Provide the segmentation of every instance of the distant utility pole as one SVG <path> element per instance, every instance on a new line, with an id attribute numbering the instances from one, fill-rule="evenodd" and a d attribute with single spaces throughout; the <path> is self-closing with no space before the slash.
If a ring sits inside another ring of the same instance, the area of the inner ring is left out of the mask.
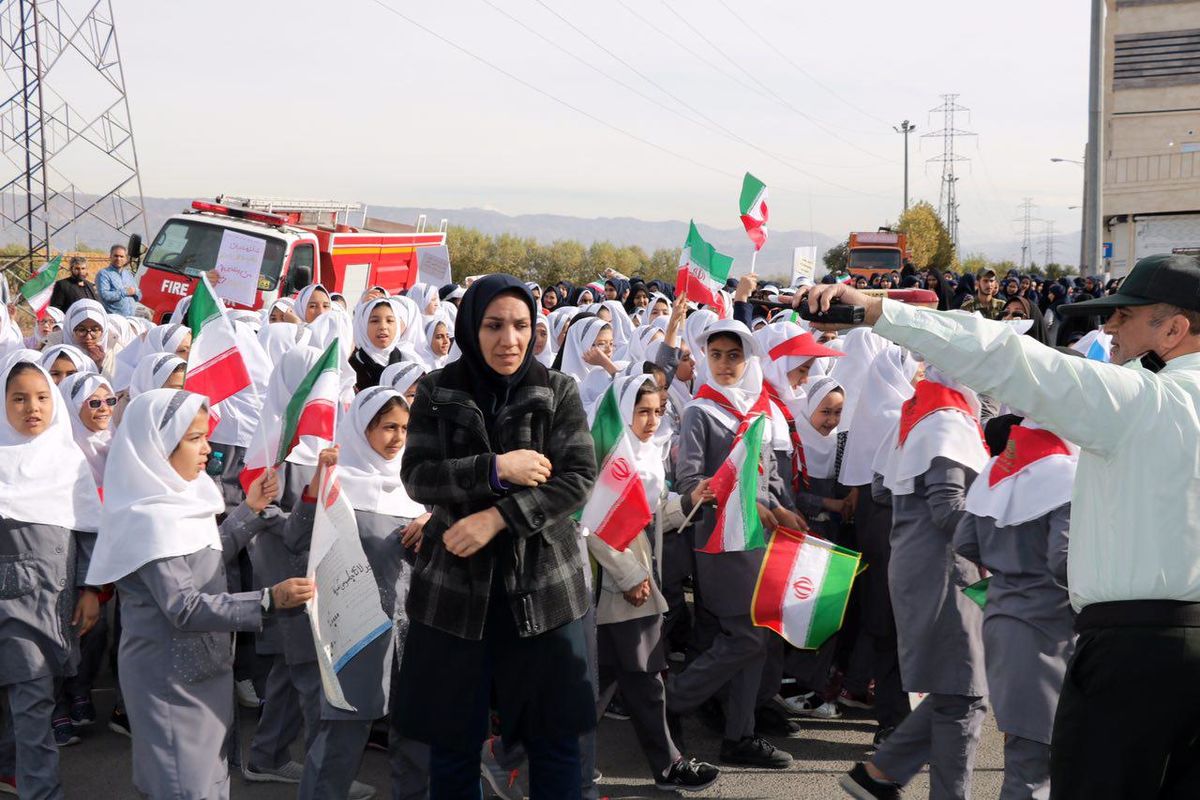
<path id="1" fill-rule="evenodd" d="M 1055 235 L 1054 230 L 1055 224 L 1053 220 L 1046 220 L 1045 245 L 1045 265 L 1053 264 L 1054 252 L 1054 241 Z"/>
<path id="2" fill-rule="evenodd" d="M 894 130 L 904 135 L 904 165 L 903 188 L 903 210 L 907 213 L 910 198 L 909 193 L 909 134 L 916 130 L 916 126 L 912 124 L 908 120 L 904 120 L 899 126 L 894 126 Z"/>
<path id="3" fill-rule="evenodd" d="M 1032 212 L 1035 207 L 1032 201 L 1032 198 L 1026 197 L 1019 207 L 1023 213 L 1015 221 L 1023 224 L 1023 233 L 1021 249 L 1021 270 L 1024 271 L 1028 263 L 1032 245 L 1031 232 L 1031 227 L 1034 220 Z"/>
<path id="4" fill-rule="evenodd" d="M 941 106 L 930 110 L 930 114 L 943 114 L 943 126 L 941 130 L 924 134 L 922 138 L 942 137 L 943 143 L 943 155 L 927 159 L 929 163 L 941 163 L 943 171 L 939 199 L 938 215 L 943 217 L 954 251 L 958 250 L 959 221 L 956 194 L 956 186 L 955 163 L 969 161 L 969 159 L 955 153 L 955 137 L 975 136 L 975 133 L 955 128 L 955 114 L 961 112 L 969 112 L 968 108 L 958 105 L 956 101 L 958 94 L 942 94 L 943 102 Z"/>

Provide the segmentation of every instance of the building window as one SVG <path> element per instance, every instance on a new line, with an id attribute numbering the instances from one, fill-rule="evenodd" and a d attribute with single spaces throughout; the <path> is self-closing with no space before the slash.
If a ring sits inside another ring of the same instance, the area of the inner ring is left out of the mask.
<path id="1" fill-rule="evenodd" d="M 1113 90 L 1160 87 L 1200 83 L 1200 29 L 1117 35 L 1115 39 Z"/>

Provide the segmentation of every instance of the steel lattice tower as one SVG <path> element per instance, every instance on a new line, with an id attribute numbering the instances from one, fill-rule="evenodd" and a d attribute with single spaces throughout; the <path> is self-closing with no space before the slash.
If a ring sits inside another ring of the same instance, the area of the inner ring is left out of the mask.
<path id="1" fill-rule="evenodd" d="M 940 137 L 943 142 L 943 151 L 941 155 L 927 159 L 927 163 L 940 163 L 942 167 L 942 177 L 939 195 L 938 213 L 943 219 L 952 244 L 957 253 L 959 245 L 959 222 L 956 189 L 957 178 L 955 171 L 955 163 L 970 161 L 967 157 L 957 154 L 955 150 L 955 137 L 975 136 L 975 133 L 955 128 L 955 114 L 969 112 L 969 108 L 956 104 L 958 94 L 942 94 L 943 102 L 941 106 L 930 110 L 930 114 L 943 114 L 943 129 L 921 135 L 924 138 Z"/>
<path id="2" fill-rule="evenodd" d="M 13 266 L 19 274 L 49 256 L 51 245 L 66 237 L 72 224 L 81 219 L 96 219 L 123 237 L 135 232 L 146 236 L 143 200 L 131 119 L 110 0 L 0 0 L 0 121 L 0 225 L 20 231 L 29 254 L 0 265 L 0 271 Z"/>

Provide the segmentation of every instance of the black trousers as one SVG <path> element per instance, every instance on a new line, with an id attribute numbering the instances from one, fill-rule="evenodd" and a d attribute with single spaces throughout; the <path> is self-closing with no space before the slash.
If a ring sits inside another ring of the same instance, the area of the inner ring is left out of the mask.
<path id="1" fill-rule="evenodd" d="M 1065 678 L 1055 720 L 1051 746 L 1051 800 L 1177 800 L 1200 796 L 1200 628 L 1170 627 L 1106 627 L 1086 630 L 1081 634 Z"/>

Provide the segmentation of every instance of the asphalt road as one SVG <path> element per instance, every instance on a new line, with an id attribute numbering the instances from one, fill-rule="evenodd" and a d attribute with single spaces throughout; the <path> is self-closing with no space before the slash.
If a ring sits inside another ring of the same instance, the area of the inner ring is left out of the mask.
<path id="1" fill-rule="evenodd" d="M 792 753 L 796 761 L 788 771 L 774 771 L 725 768 L 720 782 L 698 796 L 720 798 L 801 800 L 845 797 L 837 785 L 838 776 L 854 762 L 868 754 L 874 726 L 861 712 L 853 712 L 840 720 L 803 722 L 800 737 L 774 740 L 775 744 Z M 130 782 L 131 760 L 129 741 L 100 724 L 81 731 L 82 743 L 62 750 L 62 776 L 68 800 L 138 800 Z M 671 795 L 654 790 L 630 723 L 606 719 L 601 722 L 599 737 L 599 767 L 603 774 L 600 794 L 615 798 L 663 798 Z M 974 797 L 983 800 L 998 797 L 1002 774 L 1002 738 L 989 718 L 976 766 Z M 295 787 L 272 784 L 248 784 L 237 774 L 232 781 L 232 797 L 238 800 L 290 800 L 295 797 Z M 716 762 L 720 741 L 690 717 L 686 722 L 685 737 L 694 757 Z M 380 799 L 390 796 L 386 754 L 368 750 L 358 779 L 378 787 Z M 100 720 L 106 720 L 112 703 L 112 690 L 99 689 L 95 697 Z M 907 797 L 927 797 L 928 783 L 923 773 L 911 784 Z M 246 742 L 252 732 L 253 718 L 243 712 L 241 741 Z"/>

